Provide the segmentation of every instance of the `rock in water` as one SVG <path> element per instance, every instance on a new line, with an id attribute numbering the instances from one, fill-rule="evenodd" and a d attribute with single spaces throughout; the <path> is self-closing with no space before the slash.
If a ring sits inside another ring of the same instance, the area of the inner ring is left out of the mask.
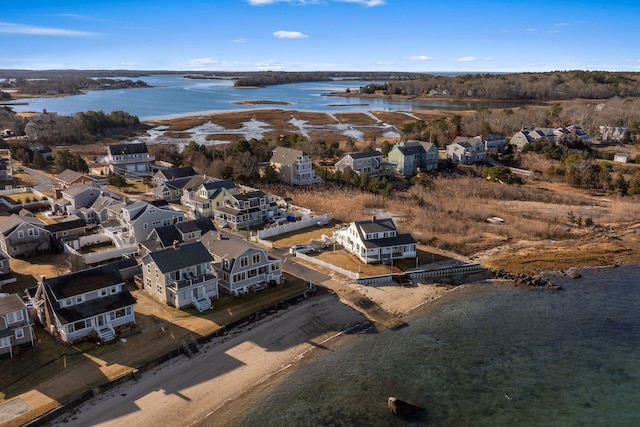
<path id="1" fill-rule="evenodd" d="M 424 409 L 423 408 L 393 397 L 388 397 L 388 407 L 391 413 L 397 416 L 405 417 L 406 416 L 410 416 L 420 412 Z"/>

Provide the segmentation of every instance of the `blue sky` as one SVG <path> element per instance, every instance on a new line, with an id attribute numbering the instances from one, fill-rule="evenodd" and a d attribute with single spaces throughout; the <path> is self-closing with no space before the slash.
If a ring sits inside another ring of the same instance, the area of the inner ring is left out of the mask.
<path id="1" fill-rule="evenodd" d="M 401 71 L 424 72 L 465 71 L 504 72 L 574 70 L 640 71 L 640 50 L 636 26 L 640 13 L 640 1 L 573 1 L 463 0 L 453 1 L 423 0 L 104 0 L 5 0 L 0 11 L 0 68 L 53 69 L 110 69 L 240 71 L 244 70 L 325 71 Z"/>

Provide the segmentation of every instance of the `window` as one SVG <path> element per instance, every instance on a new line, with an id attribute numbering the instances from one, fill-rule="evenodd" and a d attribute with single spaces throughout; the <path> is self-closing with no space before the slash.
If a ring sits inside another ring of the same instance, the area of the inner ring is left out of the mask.
<path id="1" fill-rule="evenodd" d="M 24 231 L 22 230 L 18 230 L 18 238 L 24 238 Z"/>
<path id="2" fill-rule="evenodd" d="M 273 265 L 272 263 L 271 269 L 272 271 L 276 271 L 280 270 L 280 267 L 278 263 L 274 263 Z"/>
<path id="3" fill-rule="evenodd" d="M 24 333 L 23 329 L 17 329 L 14 331 L 14 335 L 17 340 L 25 338 L 24 337 Z"/>
<path id="4" fill-rule="evenodd" d="M 7 324 L 9 324 L 17 322 L 24 320 L 24 318 L 22 310 L 18 310 L 20 311 L 9 312 L 6 316 L 6 320 Z"/>
<path id="5" fill-rule="evenodd" d="M 240 260 L 240 266 L 242 267 L 246 267 L 248 265 L 248 261 L 247 257 L 241 257 Z"/>
<path id="6" fill-rule="evenodd" d="M 258 253 L 254 254 L 253 253 L 252 259 L 252 263 L 254 264 L 258 264 L 260 261 L 260 254 Z"/>
<path id="7" fill-rule="evenodd" d="M 108 292 L 107 289 L 101 289 L 100 292 L 100 296 L 102 297 L 107 296 Z"/>
<path id="8" fill-rule="evenodd" d="M 75 297 L 75 303 L 78 304 L 82 303 L 84 301 L 84 297 L 81 295 Z"/>

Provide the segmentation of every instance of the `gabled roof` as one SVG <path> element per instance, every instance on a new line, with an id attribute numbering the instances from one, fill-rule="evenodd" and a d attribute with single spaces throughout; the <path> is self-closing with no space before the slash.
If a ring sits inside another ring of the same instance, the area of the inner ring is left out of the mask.
<path id="1" fill-rule="evenodd" d="M 178 270 L 198 264 L 214 261 L 212 257 L 203 244 L 199 242 L 195 242 L 190 244 L 180 245 L 176 248 L 172 247 L 160 251 L 147 254 L 142 260 L 143 265 L 153 261 L 162 273 L 166 273 Z"/>
<path id="2" fill-rule="evenodd" d="M 130 144 L 114 144 L 108 146 L 108 150 L 109 154 L 113 155 L 117 155 L 140 154 L 148 153 L 147 147 L 145 143 L 132 143 Z"/>
<path id="3" fill-rule="evenodd" d="M 87 185 L 83 183 L 76 183 L 65 189 L 60 191 L 64 194 L 73 197 L 84 192 L 92 190 L 99 195 L 100 193 L 100 189 Z"/>
<path id="4" fill-rule="evenodd" d="M 227 238 L 219 239 L 218 232 L 212 231 L 205 234 L 199 239 L 209 252 L 220 258 L 225 257 L 225 259 L 234 259 L 246 252 L 253 249 L 261 251 L 265 251 L 264 249 L 253 244 L 245 240 L 238 238 Z"/>
<path id="5" fill-rule="evenodd" d="M 409 234 L 396 234 L 395 236 L 375 239 L 365 239 L 365 235 L 369 233 L 373 233 L 391 231 L 397 231 L 392 218 L 374 219 L 354 222 L 361 241 L 366 248 L 385 247 L 417 243 L 413 237 Z"/>
<path id="6" fill-rule="evenodd" d="M 8 218 L 0 221 L 0 233 L 6 236 L 15 230 L 20 224 L 27 223 L 36 226 L 44 230 L 46 225 L 43 221 L 35 217 L 23 216 L 17 214 L 13 214 Z"/>
<path id="7" fill-rule="evenodd" d="M 170 180 L 178 178 L 182 178 L 194 176 L 197 174 L 193 167 L 189 166 L 181 167 L 167 169 L 158 171 L 156 175 L 166 180 Z"/>
<path id="8" fill-rule="evenodd" d="M 74 181 L 82 177 L 93 179 L 92 177 L 82 174 L 76 171 L 69 169 L 67 169 L 62 172 L 56 176 L 56 179 L 66 184 L 69 184 Z"/>
<path id="9" fill-rule="evenodd" d="M 6 313 L 14 311 L 25 308 L 25 304 L 19 296 L 18 294 L 0 294 L 0 313 Z"/>
<path id="10" fill-rule="evenodd" d="M 273 154 L 270 160 L 271 162 L 275 163 L 291 165 L 295 164 L 297 159 L 304 156 L 304 152 L 301 150 L 285 147 L 277 147 L 273 150 Z"/>
<path id="11" fill-rule="evenodd" d="M 354 159 L 361 159 L 377 157 L 382 157 L 382 153 L 378 151 L 369 151 L 367 152 L 362 152 L 346 153 L 343 158 L 348 156 Z"/>
<path id="12" fill-rule="evenodd" d="M 119 270 L 111 264 L 88 269 L 56 277 L 44 279 L 45 288 L 49 289 L 56 300 L 60 300 L 77 295 L 104 288 L 124 282 Z"/>
<path id="13" fill-rule="evenodd" d="M 211 181 L 205 182 L 201 185 L 208 191 L 210 191 L 216 189 L 221 189 L 223 188 L 228 189 L 235 188 L 235 184 L 232 180 L 228 179 L 219 179 L 221 180 L 216 179 Z"/>
<path id="14" fill-rule="evenodd" d="M 205 217 L 194 220 L 181 222 L 170 225 L 155 228 L 150 234 L 151 237 L 155 232 L 157 238 L 164 247 L 170 246 L 175 241 L 181 243 L 185 240 L 182 237 L 184 234 L 200 230 L 202 235 L 206 234 L 207 232 L 216 230 L 214 225 L 210 218 Z"/>

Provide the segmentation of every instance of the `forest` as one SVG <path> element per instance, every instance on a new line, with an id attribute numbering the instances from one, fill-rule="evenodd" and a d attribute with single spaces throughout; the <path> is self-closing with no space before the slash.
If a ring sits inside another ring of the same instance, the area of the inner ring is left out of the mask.
<path id="1" fill-rule="evenodd" d="M 5 80 L 0 83 L 0 90 L 5 89 L 17 90 L 20 95 L 72 95 L 81 93 L 82 91 L 93 90 L 121 89 L 131 88 L 150 87 L 144 81 L 140 80 L 135 81 L 128 79 L 117 79 L 78 77 L 54 77 L 45 79 L 37 79 L 15 78 Z M 2 92 L 2 97 L 6 99 L 7 92 Z"/>

